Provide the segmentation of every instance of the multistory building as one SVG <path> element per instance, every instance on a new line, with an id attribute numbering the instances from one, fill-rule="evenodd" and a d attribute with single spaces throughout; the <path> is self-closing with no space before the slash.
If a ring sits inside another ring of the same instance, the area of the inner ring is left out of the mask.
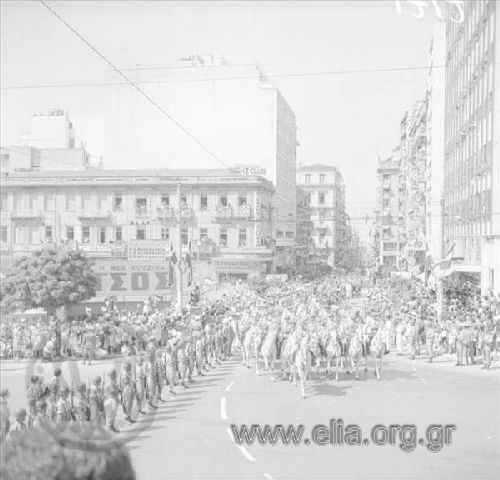
<path id="1" fill-rule="evenodd" d="M 332 267 L 335 267 L 335 254 L 340 230 L 345 228 L 346 224 L 345 199 L 345 189 L 341 173 L 336 167 L 322 164 L 316 164 L 308 166 L 303 166 L 297 169 L 297 183 L 306 194 L 311 210 L 313 226 L 313 239 L 316 253 L 324 263 Z"/>
<path id="2" fill-rule="evenodd" d="M 280 90 L 255 62 L 230 63 L 214 55 L 193 55 L 173 64 L 153 65 L 140 64 L 123 69 L 135 83 L 147 83 L 148 94 L 160 104 L 168 106 L 168 113 L 184 126 L 226 165 L 233 166 L 233 162 L 261 166 L 264 176 L 275 185 L 275 238 L 278 257 L 286 264 L 295 243 L 296 211 L 295 187 L 297 136 L 297 126 L 294 112 Z M 105 86 L 104 105 L 106 113 L 106 149 L 103 155 L 108 163 L 115 164 L 125 158 L 148 158 L 149 162 L 163 166 L 183 166 L 197 169 L 201 165 L 216 165 L 216 161 L 180 130 L 127 85 L 113 85 Z"/>
<path id="3" fill-rule="evenodd" d="M 437 22 L 435 26 L 429 52 L 429 70 L 427 83 L 427 149 L 426 184 L 426 244 L 433 261 L 439 261 L 443 256 L 443 211 L 444 153 L 445 97 L 445 71 L 444 67 L 446 58 L 446 31 L 444 22 Z"/>
<path id="4" fill-rule="evenodd" d="M 379 158 L 379 165 L 377 171 L 377 181 L 376 204 L 373 235 L 374 239 L 374 256 L 378 264 L 388 271 L 399 270 L 403 267 L 402 262 L 402 255 L 405 244 L 405 224 L 404 220 L 405 202 L 405 182 L 401 172 L 401 150 L 397 147 L 389 157 L 383 160 Z"/>
<path id="5" fill-rule="evenodd" d="M 500 36 L 498 32 L 498 17 L 500 13 L 500 3 L 493 0 L 469 0 L 462 3 L 465 16 L 463 23 L 455 23 L 449 18 L 446 25 L 445 131 L 444 190 L 444 249 L 452 249 L 452 273 L 460 276 L 467 275 L 478 280 L 482 291 L 500 293 L 500 64 L 498 57 L 500 50 Z"/>
<path id="6" fill-rule="evenodd" d="M 13 173 L 0 179 L 1 197 L 1 215 L 0 248 L 2 269 L 9 267 L 15 259 L 47 245 L 65 245 L 81 249 L 94 259 L 104 260 L 125 259 L 137 256 L 137 251 L 152 248 L 163 258 L 172 251 L 178 251 L 180 241 L 182 250 L 190 253 L 194 262 L 201 261 L 204 275 L 220 281 L 229 281 L 237 278 L 250 279 L 273 271 L 273 204 L 274 188 L 270 181 L 259 175 L 245 173 L 239 174 L 226 169 L 188 170 L 147 169 L 141 170 L 29 171 Z"/>

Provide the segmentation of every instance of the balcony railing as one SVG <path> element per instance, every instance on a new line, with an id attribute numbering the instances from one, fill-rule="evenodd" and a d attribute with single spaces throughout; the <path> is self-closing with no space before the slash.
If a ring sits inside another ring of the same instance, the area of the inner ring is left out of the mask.
<path id="1" fill-rule="evenodd" d="M 188 206 L 184 206 L 182 207 L 181 208 L 181 217 L 183 220 L 187 220 L 191 219 L 192 215 L 192 208 Z"/>
<path id="2" fill-rule="evenodd" d="M 251 214 L 251 209 L 250 205 L 242 205 L 237 208 L 235 213 L 235 217 L 242 218 L 249 218 Z"/>
<path id="3" fill-rule="evenodd" d="M 11 214 L 11 218 L 16 219 L 16 218 L 21 219 L 41 219 L 42 217 L 42 213 L 40 210 L 28 209 L 14 209 Z"/>
<path id="4" fill-rule="evenodd" d="M 216 219 L 223 219 L 221 220 L 227 219 L 225 220 L 230 219 L 233 215 L 233 209 L 231 205 L 217 205 L 215 215 Z"/>
<path id="5" fill-rule="evenodd" d="M 110 212 L 96 209 L 86 209 L 78 212 L 78 218 L 83 219 L 105 219 L 111 217 Z"/>
<path id="6" fill-rule="evenodd" d="M 136 217 L 149 217 L 149 210 L 147 206 L 136 206 Z"/>
<path id="7" fill-rule="evenodd" d="M 171 206 L 167 205 L 161 205 L 157 207 L 157 217 L 161 219 L 165 219 L 166 220 L 175 218 L 174 211 L 174 210 Z"/>

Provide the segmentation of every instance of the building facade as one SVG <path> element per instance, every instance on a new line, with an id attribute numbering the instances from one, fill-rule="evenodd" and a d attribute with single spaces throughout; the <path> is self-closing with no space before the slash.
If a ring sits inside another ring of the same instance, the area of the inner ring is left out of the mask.
<path id="1" fill-rule="evenodd" d="M 444 256 L 443 245 L 443 194 L 444 172 L 444 158 L 445 154 L 444 145 L 445 105 L 445 71 L 444 67 L 446 59 L 446 31 L 444 22 L 435 23 L 433 35 L 429 51 L 429 70 L 427 86 L 427 154 L 426 177 L 426 243 L 433 260 L 438 262 Z"/>
<path id="2" fill-rule="evenodd" d="M 2 269 L 9 267 L 16 258 L 28 254 L 44 245 L 71 245 L 81 249 L 94 259 L 107 260 L 130 257 L 140 246 L 151 246 L 167 255 L 181 244 L 182 252 L 189 252 L 200 275 L 220 281 L 257 277 L 273 271 L 273 203 L 274 189 L 271 183 L 260 175 L 236 174 L 226 169 L 198 170 L 108 170 L 16 172 L 1 178 L 1 223 L 0 242 Z"/>
<path id="3" fill-rule="evenodd" d="M 397 147 L 387 159 L 379 160 L 379 166 L 377 170 L 377 181 L 376 204 L 374 227 L 374 256 L 378 265 L 387 271 L 400 270 L 402 266 L 403 250 L 405 246 L 405 197 L 406 185 L 401 169 L 401 150 Z"/>
<path id="4" fill-rule="evenodd" d="M 345 196 L 345 189 L 341 173 L 336 167 L 319 164 L 297 168 L 297 184 L 306 193 L 308 202 L 311 208 L 313 226 L 313 239 L 316 253 L 322 262 L 332 267 L 336 266 L 335 254 L 337 247 L 337 240 L 340 236 L 339 232 L 346 227 Z"/>
<path id="5" fill-rule="evenodd" d="M 500 51 L 500 37 L 498 30 L 499 3 L 492 0 L 469 0 L 464 3 L 465 20 L 459 25 L 449 20 L 446 25 L 445 134 L 444 185 L 444 249 L 453 249 L 452 273 L 476 275 L 480 282 L 482 291 L 500 293 L 500 63 L 498 59 Z"/>
<path id="6" fill-rule="evenodd" d="M 255 62 L 230 63 L 215 55 L 193 55 L 170 65 L 138 65 L 123 68 L 135 82 L 148 82 L 148 93 L 162 104 L 168 105 L 168 112 L 178 120 L 220 159 L 230 167 L 236 159 L 238 164 L 260 165 L 265 171 L 264 176 L 274 184 L 276 189 L 275 208 L 276 227 L 274 235 L 279 256 L 289 255 L 295 243 L 296 207 L 295 190 L 297 127 L 294 111 L 278 88 Z M 188 168 L 199 168 L 199 164 L 221 167 L 182 132 L 126 85 L 105 86 L 104 96 L 106 119 L 106 150 L 102 153 L 107 162 L 114 164 L 125 158 L 147 158 L 158 165 L 170 165 L 172 159 Z"/>

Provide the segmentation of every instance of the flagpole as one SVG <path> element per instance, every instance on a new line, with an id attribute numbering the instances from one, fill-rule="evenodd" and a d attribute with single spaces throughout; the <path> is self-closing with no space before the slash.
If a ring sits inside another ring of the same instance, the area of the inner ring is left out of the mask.
<path id="1" fill-rule="evenodd" d="M 179 182 L 177 186 L 178 206 L 178 217 L 177 240 L 177 279 L 176 283 L 177 289 L 177 309 L 178 315 L 182 315 L 183 305 L 183 296 L 182 273 L 181 267 L 182 253 L 182 214 L 181 191 L 181 185 Z"/>

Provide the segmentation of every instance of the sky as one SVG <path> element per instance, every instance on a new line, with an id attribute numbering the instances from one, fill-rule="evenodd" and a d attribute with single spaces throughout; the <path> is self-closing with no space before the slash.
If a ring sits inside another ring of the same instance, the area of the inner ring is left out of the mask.
<path id="1" fill-rule="evenodd" d="M 401 0 L 401 12 L 393 0 L 346 1 L 212 2 L 48 1 L 52 7 L 113 63 L 123 65 L 137 63 L 170 63 L 195 53 L 217 53 L 229 60 L 256 59 L 275 82 L 296 114 L 299 141 L 297 165 L 323 163 L 337 166 L 342 173 L 346 187 L 346 205 L 354 226 L 365 236 L 367 227 L 361 217 L 372 215 L 375 201 L 377 158 L 386 156 L 397 143 L 400 121 L 406 111 L 418 100 L 425 97 L 427 69 L 353 73 L 353 70 L 379 70 L 426 66 L 433 25 L 437 18 L 432 8 L 426 8 L 423 18 L 415 18 L 415 11 L 407 1 Z M 2 1 L 0 5 L 1 21 L 1 145 L 19 144 L 19 136 L 29 131 L 30 118 L 33 113 L 59 108 L 68 110 L 71 116 L 99 115 L 102 107 L 102 87 L 85 87 L 15 88 L 11 87 L 92 83 L 110 80 L 105 63 L 39 2 L 23 1 Z M 111 163 L 104 158 L 106 168 L 137 167 L 137 158 Z M 156 167 L 153 161 L 143 158 L 140 167 Z M 279 76 L 298 73 L 307 75 Z"/>

